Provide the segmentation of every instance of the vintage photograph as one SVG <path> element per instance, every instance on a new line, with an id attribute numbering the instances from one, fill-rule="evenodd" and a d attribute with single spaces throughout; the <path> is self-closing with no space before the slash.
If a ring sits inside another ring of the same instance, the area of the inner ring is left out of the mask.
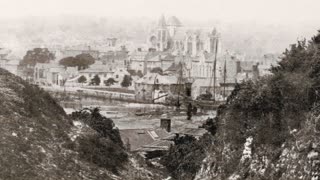
<path id="1" fill-rule="evenodd" d="M 320 0 L 95 0 L 0 0 L 0 180 L 320 180 Z"/>

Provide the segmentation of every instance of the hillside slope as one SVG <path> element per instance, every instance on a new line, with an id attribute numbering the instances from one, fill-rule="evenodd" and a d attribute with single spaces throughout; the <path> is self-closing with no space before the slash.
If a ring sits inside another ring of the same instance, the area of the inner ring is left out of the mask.
<path id="1" fill-rule="evenodd" d="M 111 179 L 119 180 L 124 179 L 128 180 L 135 179 L 160 179 L 162 175 L 158 174 L 149 167 L 145 166 L 143 160 L 139 160 L 135 157 L 127 153 L 122 146 L 118 131 L 111 120 L 93 113 L 86 116 L 101 120 L 98 124 L 90 124 L 90 122 L 84 122 L 79 128 L 79 122 L 76 124 L 73 118 L 66 115 L 64 111 L 49 94 L 37 87 L 29 84 L 20 78 L 0 68 L 0 162 L 0 179 L 10 180 L 11 179 L 35 180 L 52 179 L 102 179 L 106 180 Z M 107 125 L 110 129 L 104 129 L 99 132 L 99 125 Z"/>
<path id="2" fill-rule="evenodd" d="M 171 164 L 175 164 L 177 168 L 172 171 L 171 167 L 165 164 L 175 179 L 195 179 L 199 180 L 224 179 L 237 180 L 248 179 L 252 180 L 287 179 L 309 179 L 316 180 L 320 179 L 320 71 L 320 32 L 309 41 L 303 40 L 292 46 L 284 52 L 284 57 L 277 67 L 270 68 L 273 74 L 255 81 L 247 81 L 239 84 L 228 98 L 226 105 L 219 107 L 216 118 L 207 120 L 204 126 L 210 133 L 209 139 L 205 136 L 199 140 L 191 143 L 181 143 L 172 148 L 165 157 Z M 189 151 L 196 148 L 202 150 L 197 152 Z M 180 153 L 181 149 L 186 153 Z"/>
<path id="3" fill-rule="evenodd" d="M 107 173 L 100 174 L 98 169 L 94 166 L 79 162 L 76 153 L 64 148 L 64 145 L 71 142 L 68 136 L 69 131 L 72 126 L 72 121 L 68 119 L 63 109 L 45 92 L 34 86 L 27 83 L 20 78 L 11 74 L 5 70 L 0 69 L 0 135 L 1 139 L 0 144 L 0 179 L 88 179 L 96 176 L 110 179 Z"/>

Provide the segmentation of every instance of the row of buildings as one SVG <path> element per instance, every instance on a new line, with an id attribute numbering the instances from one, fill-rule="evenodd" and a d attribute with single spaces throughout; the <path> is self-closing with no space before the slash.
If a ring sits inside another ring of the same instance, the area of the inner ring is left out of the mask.
<path id="1" fill-rule="evenodd" d="M 195 98 L 201 94 L 215 90 L 215 97 L 223 99 L 230 94 L 235 84 L 248 79 L 256 78 L 260 76 L 268 74 L 271 65 L 277 65 L 278 57 L 272 54 L 268 54 L 256 59 L 230 52 L 221 52 L 220 43 L 219 43 L 221 36 L 215 28 L 210 28 L 188 27 L 184 26 L 178 18 L 172 17 L 166 18 L 162 16 L 158 22 L 158 26 L 153 29 L 147 39 L 148 48 L 137 48 L 132 51 L 128 51 L 125 46 L 117 44 L 117 38 L 107 38 L 108 51 L 103 51 L 95 49 L 90 46 L 59 48 L 48 49 L 55 54 L 56 60 L 49 63 L 37 63 L 33 68 L 33 82 L 37 84 L 51 86 L 78 86 L 89 85 L 91 80 L 94 76 L 98 75 L 101 81 L 100 86 L 104 86 L 104 82 L 111 78 L 119 84 L 123 79 L 125 75 L 131 76 L 133 80 L 130 88 L 134 88 L 136 97 L 140 99 L 154 99 L 160 97 L 164 94 L 175 94 L 180 93 L 181 85 L 187 81 L 192 83 L 192 97 Z M 96 60 L 89 68 L 80 70 L 76 67 L 65 67 L 59 64 L 59 60 L 63 58 L 77 55 L 80 54 L 89 54 Z M 0 48 L 0 67 L 3 67 L 16 74 L 19 74 L 17 68 L 19 60 L 12 58 L 9 61 L 10 53 Z M 82 75 L 87 79 L 87 83 L 79 83 L 79 79 Z M 160 69 L 160 72 L 154 72 L 155 69 Z"/>

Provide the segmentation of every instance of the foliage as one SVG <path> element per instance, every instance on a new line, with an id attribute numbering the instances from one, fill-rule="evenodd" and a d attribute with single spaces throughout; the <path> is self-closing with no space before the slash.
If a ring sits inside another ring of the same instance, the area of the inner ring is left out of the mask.
<path id="1" fill-rule="evenodd" d="M 35 48 L 32 50 L 27 51 L 26 55 L 25 55 L 20 63 L 20 65 L 24 66 L 28 65 L 35 66 L 37 62 L 38 63 L 48 63 L 55 58 L 55 55 L 46 48 Z"/>
<path id="2" fill-rule="evenodd" d="M 123 87 L 127 87 L 131 86 L 132 82 L 132 80 L 131 76 L 127 75 L 125 75 L 122 82 L 121 83 L 122 88 Z"/>
<path id="3" fill-rule="evenodd" d="M 79 145 L 76 150 L 79 152 L 79 156 L 83 159 L 113 171 L 115 173 L 117 173 L 118 168 L 122 166 L 127 160 L 128 156 L 124 149 L 121 139 L 119 131 L 115 126 L 112 120 L 101 115 L 99 108 L 95 108 L 91 109 L 85 109 L 71 113 L 72 119 L 82 121 L 90 127 L 97 132 L 97 134 L 81 137 L 77 140 Z"/>
<path id="4" fill-rule="evenodd" d="M 33 79 L 34 69 L 34 65 L 35 67 L 36 63 L 49 63 L 50 61 L 55 59 L 55 55 L 46 48 L 35 48 L 32 50 L 28 50 L 26 54 L 23 58 L 19 65 L 19 69 L 21 69 L 22 74 L 28 79 L 30 80 Z"/>
<path id="5" fill-rule="evenodd" d="M 110 78 L 106 80 L 105 79 L 104 83 L 106 86 L 110 86 L 117 82 L 118 81 L 116 81 L 112 78 Z"/>
<path id="6" fill-rule="evenodd" d="M 137 76 L 141 78 L 142 76 L 143 78 L 143 72 L 142 74 L 141 70 L 136 71 L 136 70 L 129 69 L 128 72 L 129 72 L 131 76 Z"/>
<path id="7" fill-rule="evenodd" d="M 99 76 L 97 75 L 96 74 L 93 78 L 93 80 L 92 78 L 90 84 L 93 85 L 100 85 L 101 81 Z"/>
<path id="8" fill-rule="evenodd" d="M 95 61 L 95 59 L 89 54 L 83 53 L 78 55 L 77 55 L 74 57 L 66 57 L 60 60 L 59 63 L 62 65 L 69 67 L 78 67 L 78 70 L 85 69 L 89 67 L 89 65 L 93 64 Z"/>
<path id="9" fill-rule="evenodd" d="M 159 67 L 156 67 L 150 70 L 152 71 L 149 72 L 153 73 L 157 73 L 161 75 L 163 74 L 163 70 Z"/>
<path id="10" fill-rule="evenodd" d="M 212 135 L 207 134 L 198 140 L 191 136 L 181 136 L 177 135 L 174 140 L 175 144 L 174 146 L 171 146 L 167 154 L 162 157 L 160 162 L 165 166 L 173 178 L 178 179 L 184 179 L 188 180 L 194 179 L 196 172 L 200 169 L 202 161 L 206 156 L 206 152 L 212 143 Z"/>
<path id="11" fill-rule="evenodd" d="M 292 138 L 291 133 L 293 129 L 299 131 L 306 122 L 310 109 L 319 106 L 320 92 L 320 31 L 319 34 L 313 38 L 308 43 L 304 40 L 299 41 L 284 52 L 282 59 L 277 66 L 271 68 L 272 75 L 259 78 L 258 80 L 249 80 L 236 85 L 235 89 L 228 98 L 226 104 L 218 108 L 217 117 L 213 119 L 208 119 L 203 126 L 217 138 L 217 146 L 213 147 L 218 159 L 219 158 L 226 156 L 224 150 L 227 144 L 230 151 L 228 163 L 221 160 L 214 163 L 219 165 L 226 176 L 232 174 L 238 165 L 244 144 L 249 136 L 253 138 L 252 146 L 256 149 L 267 147 L 271 149 L 280 149 L 288 139 Z M 191 159 L 201 157 L 201 153 L 192 152 L 198 146 L 198 142 L 193 140 L 185 140 L 182 145 L 176 145 L 170 149 L 169 154 L 164 159 L 168 164 L 169 171 L 173 173 L 175 178 L 183 176 L 187 174 L 192 175 L 189 169 L 179 168 L 190 161 L 184 157 L 187 157 Z M 270 153 L 273 159 L 279 158 L 279 156 L 275 156 Z M 198 168 L 194 164 L 190 167 Z"/>
<path id="12" fill-rule="evenodd" d="M 87 136 L 83 136 L 78 139 L 79 146 L 77 150 L 79 153 L 79 157 L 87 161 L 95 164 L 99 166 L 107 169 L 112 171 L 114 173 L 118 173 L 119 168 L 123 168 L 124 163 L 128 161 L 128 156 L 124 149 L 117 144 L 116 144 L 108 139 L 95 134 L 96 135 Z"/>
<path id="13" fill-rule="evenodd" d="M 82 75 L 82 76 L 79 77 L 78 82 L 79 83 L 86 83 L 87 81 L 86 77 Z"/>

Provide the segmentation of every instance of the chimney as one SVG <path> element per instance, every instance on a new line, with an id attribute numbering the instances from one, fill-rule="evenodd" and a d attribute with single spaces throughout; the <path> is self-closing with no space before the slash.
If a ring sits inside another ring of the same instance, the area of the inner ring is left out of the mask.
<path id="1" fill-rule="evenodd" d="M 241 63 L 240 65 L 241 62 L 240 61 L 236 61 L 236 73 L 240 73 L 241 71 Z"/>
<path id="2" fill-rule="evenodd" d="M 168 132 L 171 132 L 171 119 L 169 118 L 161 118 L 160 121 L 160 128 L 164 129 Z"/>

